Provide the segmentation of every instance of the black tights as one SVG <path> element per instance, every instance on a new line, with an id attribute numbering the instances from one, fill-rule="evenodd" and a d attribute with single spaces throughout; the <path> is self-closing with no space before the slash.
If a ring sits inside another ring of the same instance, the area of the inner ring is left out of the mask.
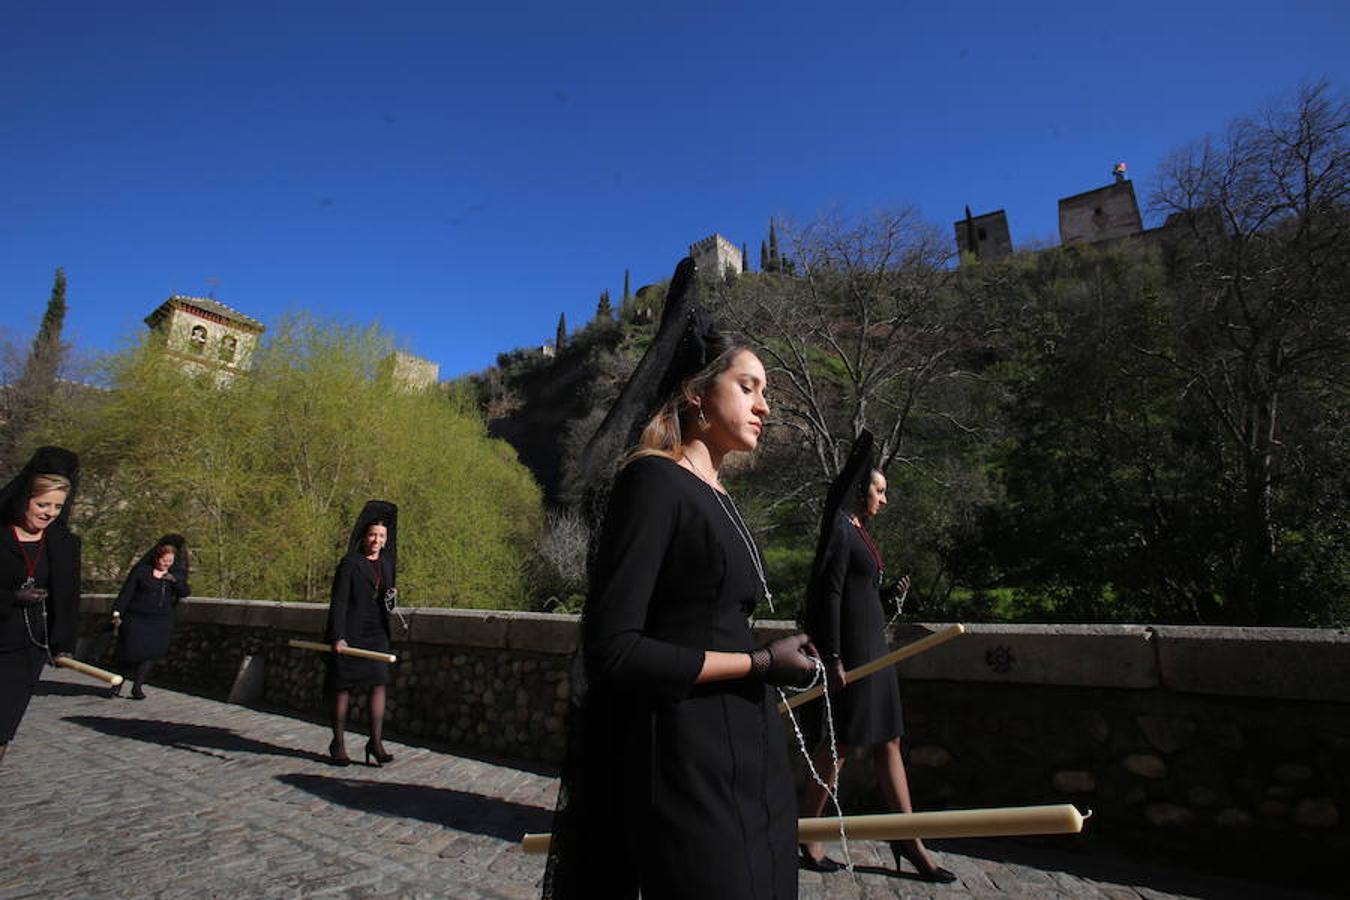
<path id="1" fill-rule="evenodd" d="M 385 714 L 386 698 L 386 685 L 375 685 L 370 688 L 369 699 L 370 733 L 370 743 L 377 748 L 382 748 L 383 719 Z M 351 690 L 339 690 L 334 693 L 332 711 L 332 726 L 335 744 L 342 744 L 350 704 Z"/>
<path id="2" fill-rule="evenodd" d="M 148 679 L 151 670 L 153 666 L 153 660 L 144 660 L 139 662 L 135 670 L 133 678 L 134 684 L 134 689 L 139 689 Z"/>

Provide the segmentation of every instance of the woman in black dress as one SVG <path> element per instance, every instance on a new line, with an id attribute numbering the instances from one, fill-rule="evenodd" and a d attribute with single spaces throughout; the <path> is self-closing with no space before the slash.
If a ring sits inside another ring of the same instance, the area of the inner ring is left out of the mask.
<path id="1" fill-rule="evenodd" d="M 390 645 L 389 613 L 395 596 L 396 562 L 397 506 L 385 501 L 367 501 L 350 534 L 348 552 L 339 563 L 335 573 L 325 634 L 334 651 L 327 660 L 325 691 L 331 699 L 333 739 L 328 752 L 334 765 L 350 765 L 345 746 L 345 729 L 352 689 L 368 688 L 370 735 L 364 751 L 367 764 L 383 765 L 394 758 L 383 749 L 382 738 L 388 676 L 388 663 L 338 654 L 337 650 L 349 646 L 370 650 L 387 651 Z"/>
<path id="2" fill-rule="evenodd" d="M 609 898 L 765 900 L 797 897 L 796 821 L 784 728 L 772 686 L 807 681 L 817 669 L 801 634 L 756 649 L 747 618 L 768 591 L 755 541 L 719 479 L 726 454 L 754 450 L 768 412 L 764 367 L 754 353 L 718 334 L 692 299 L 693 262 L 685 260 L 674 277 L 660 332 L 631 383 L 648 383 L 656 403 L 625 390 L 615 408 L 657 408 L 615 480 L 594 552 L 582 622 L 582 671 L 574 677 L 569 742 L 543 895 L 558 900 Z"/>
<path id="3" fill-rule="evenodd" d="M 912 813 L 909 789 L 899 741 L 904 731 L 898 678 L 893 670 L 885 670 L 846 686 L 844 672 L 887 653 L 881 589 L 884 567 L 880 551 L 865 526 L 886 504 L 886 478 L 872 463 L 873 436 L 865 429 L 853 446 L 850 457 L 827 496 L 807 610 L 808 631 L 825 659 L 835 720 L 836 754 L 826 744 L 817 754 L 816 769 L 833 789 L 849 747 L 871 746 L 877 785 L 888 807 L 895 812 Z M 957 876 L 934 863 L 920 840 L 890 842 L 898 870 L 902 856 L 914 865 L 921 879 L 934 882 L 953 882 Z M 802 867 L 817 871 L 836 871 L 843 866 L 825 856 L 819 843 L 800 847 Z M 827 798 L 823 787 L 809 780 L 801 815 L 820 816 Z M 907 575 L 897 586 L 901 592 L 908 586 Z"/>
<path id="4" fill-rule="evenodd" d="M 154 662 L 167 656 L 174 620 L 174 608 L 181 599 L 189 594 L 187 553 L 185 540 L 181 535 L 169 534 L 161 538 L 131 569 L 113 606 L 114 623 L 118 623 L 117 660 L 124 673 L 131 674 L 134 682 L 130 697 L 137 700 L 145 699 L 143 688 Z M 109 697 L 120 696 L 121 684 L 110 689 Z"/>
<path id="5" fill-rule="evenodd" d="M 0 538 L 0 760 L 12 739 L 25 712 L 44 663 L 69 654 L 75 645 L 79 604 L 80 543 L 68 524 L 78 479 L 78 460 L 76 455 L 59 447 L 40 447 L 21 472 L 0 491 L 0 513 L 4 525 Z"/>

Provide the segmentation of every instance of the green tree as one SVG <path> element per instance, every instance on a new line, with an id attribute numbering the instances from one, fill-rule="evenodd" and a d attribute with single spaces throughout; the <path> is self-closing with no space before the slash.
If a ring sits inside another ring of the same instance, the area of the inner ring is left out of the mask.
<path id="1" fill-rule="evenodd" d="M 63 437 L 83 453 L 91 492 L 81 524 L 92 575 L 113 584 L 151 534 L 173 529 L 187 535 L 194 549 L 194 589 L 205 595 L 323 601 L 353 518 L 367 498 L 386 498 L 400 505 L 399 585 L 408 605 L 518 608 L 525 603 L 524 559 L 543 522 L 538 488 L 508 446 L 487 437 L 482 419 L 456 393 L 404 390 L 380 372 L 393 341 L 376 329 L 352 328 L 300 317 L 281 322 L 255 355 L 252 371 L 223 384 L 209 371 L 192 377 L 150 340 L 110 361 L 111 391 Z"/>
<path id="2" fill-rule="evenodd" d="M 51 293 L 38 330 L 15 383 L 2 392 L 4 420 L 0 427 L 0 463 L 5 471 L 13 471 L 21 465 L 34 431 L 38 429 L 49 411 L 58 385 L 58 377 L 68 349 L 61 338 L 67 308 L 66 299 L 67 280 L 63 269 L 58 268 L 55 272 Z"/>
<path id="3" fill-rule="evenodd" d="M 1221 438 L 1215 462 L 1225 479 L 1220 495 L 1229 499 L 1229 559 L 1222 592 L 1238 620 L 1281 624 L 1299 616 L 1313 585 L 1291 575 L 1292 558 L 1307 553 L 1308 571 L 1350 572 L 1345 521 L 1350 520 L 1343 461 L 1350 444 L 1344 414 L 1350 395 L 1343 376 L 1350 362 L 1350 256 L 1345 249 L 1350 226 L 1350 105 L 1324 82 L 1300 89 L 1292 98 L 1257 115 L 1237 118 L 1222 135 L 1183 148 L 1167 162 L 1155 202 L 1181 237 L 1173 242 L 1172 274 L 1179 301 L 1175 314 L 1181 342 L 1156 354 L 1171 368 L 1191 414 Z M 1323 574 L 1317 594 L 1346 593 L 1350 578 L 1327 580 Z"/>
<path id="4" fill-rule="evenodd" d="M 608 322 L 613 320 L 613 312 L 609 293 L 607 289 L 601 292 L 595 315 L 595 320 L 599 322 Z"/>
<path id="5" fill-rule="evenodd" d="M 997 425 L 988 432 L 987 460 L 1000 490 L 950 559 L 960 583 L 976 589 L 1007 589 L 1003 615 L 1038 620 L 1108 621 L 1112 620 L 1197 621 L 1209 565 L 1204 532 L 1215 524 L 1203 456 L 1191 457 L 1176 439 L 1181 426 L 1164 368 L 1139 348 L 1165 348 L 1171 339 L 1164 271 L 1155 250 L 1129 243 L 1109 248 L 1054 249 L 989 264 L 966 264 L 959 273 L 966 304 L 982 318 L 988 356 L 979 376 L 997 388 L 997 403 L 985 418 Z"/>
<path id="6" fill-rule="evenodd" d="M 978 478 L 965 474 L 969 464 L 961 459 L 968 434 L 976 431 L 969 413 L 971 381 L 962 378 L 966 337 L 958 331 L 960 307 L 948 287 L 945 240 L 909 210 L 854 223 L 823 221 L 793 236 L 804 263 L 801 279 L 739 279 L 715 290 L 723 324 L 746 336 L 757 348 L 768 370 L 773 415 L 758 455 L 760 464 L 745 476 L 748 512 L 769 543 L 769 560 L 777 578 L 787 579 L 783 596 L 799 595 L 813 548 L 801 535 L 814 533 L 825 489 L 845 459 L 850 443 L 865 426 L 878 436 L 881 464 L 896 484 L 917 493 L 928 480 L 941 486 L 925 495 L 924 503 L 947 501 L 956 509 L 980 496 Z M 919 549 L 911 533 L 906 549 L 909 559 L 926 554 L 925 573 L 932 583 L 940 579 L 937 532 Z M 885 539 L 899 541 L 899 528 Z"/>
<path id="7" fill-rule="evenodd" d="M 560 351 L 565 347 L 567 336 L 567 328 L 565 316 L 565 311 L 560 314 L 557 326 L 555 338 L 555 349 Z"/>
<path id="8" fill-rule="evenodd" d="M 630 282 L 630 273 L 628 269 L 625 269 L 624 276 L 622 303 L 625 304 L 631 299 Z"/>

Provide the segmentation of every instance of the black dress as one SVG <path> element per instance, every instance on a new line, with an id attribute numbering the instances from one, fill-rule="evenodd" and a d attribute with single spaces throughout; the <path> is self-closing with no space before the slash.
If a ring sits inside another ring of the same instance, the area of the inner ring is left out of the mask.
<path id="1" fill-rule="evenodd" d="M 390 645 L 389 614 L 383 602 L 384 593 L 393 583 L 393 563 L 385 554 L 373 562 L 359 553 L 348 553 L 340 562 L 335 573 L 325 634 L 326 642 L 332 644 L 344 638 L 350 646 L 363 649 L 387 651 Z M 325 687 L 328 692 L 386 684 L 388 679 L 388 664 L 384 662 L 329 653 Z"/>
<path id="2" fill-rule="evenodd" d="M 0 744 L 8 743 L 13 737 L 26 710 L 49 652 L 38 645 L 47 643 L 52 654 L 72 651 L 75 641 L 79 595 L 80 546 L 78 538 L 57 524 L 48 528 L 41 542 L 24 542 L 21 547 L 11 527 L 0 528 Z M 45 605 L 23 606 L 17 604 L 15 595 L 29 575 L 23 551 L 36 563 L 33 586 L 49 590 Z"/>
<path id="3" fill-rule="evenodd" d="M 845 516 L 838 515 L 825 550 L 823 562 L 812 586 L 807 627 L 817 649 L 824 655 L 838 654 L 846 671 L 888 653 L 880 591 L 881 568 L 879 555 L 864 533 Z M 848 685 L 839 695 L 831 695 L 837 739 L 844 746 L 868 746 L 902 736 L 904 729 L 898 677 L 894 669 L 887 669 Z"/>
<path id="4" fill-rule="evenodd" d="M 584 662 L 588 684 L 570 731 L 562 800 L 555 823 L 555 848 L 544 892 L 557 900 L 642 897 L 708 900 L 783 900 L 797 897 L 795 801 L 777 695 L 761 681 L 744 679 L 695 685 L 706 650 L 745 652 L 755 647 L 747 618 L 763 591 L 745 542 L 709 485 L 669 460 L 652 457 L 632 462 L 616 479 L 598 546 L 583 621 Z"/>
<path id="5" fill-rule="evenodd" d="M 114 603 L 114 609 L 122 615 L 117 647 L 117 659 L 122 663 L 135 663 L 147 660 L 157 660 L 167 656 L 174 619 L 174 608 L 180 599 L 188 595 L 189 587 L 185 579 L 170 581 L 154 577 L 152 564 L 142 563 L 137 565 Z"/>

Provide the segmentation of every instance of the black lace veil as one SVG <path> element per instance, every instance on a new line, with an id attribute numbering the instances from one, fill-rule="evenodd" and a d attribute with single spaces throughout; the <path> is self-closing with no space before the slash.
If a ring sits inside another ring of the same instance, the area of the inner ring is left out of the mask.
<path id="1" fill-rule="evenodd" d="M 385 524 L 387 533 L 386 543 L 381 552 L 381 557 L 389 559 L 392 572 L 396 575 L 397 569 L 397 524 L 398 510 L 396 505 L 390 501 L 372 499 L 366 502 L 355 522 L 350 534 L 347 549 L 347 554 L 360 553 L 364 536 L 370 525 L 381 521 Z M 389 586 L 394 586 L 392 581 Z"/>
<path id="2" fill-rule="evenodd" d="M 153 565 L 157 558 L 157 553 L 160 547 L 166 545 L 174 547 L 175 559 L 169 571 L 178 582 L 186 582 L 189 574 L 189 553 L 186 540 L 181 534 L 171 533 L 163 536 L 152 545 L 130 569 L 123 583 L 123 593 L 132 582 L 138 568 L 143 565 Z"/>
<path id="3" fill-rule="evenodd" d="M 79 482 L 79 464 L 77 454 L 57 446 L 45 446 L 38 449 L 19 473 L 12 478 L 0 491 L 0 511 L 3 515 L 5 524 L 19 523 L 29 499 L 32 481 L 38 475 L 56 475 L 66 478 L 72 485 L 62 511 L 50 527 L 58 527 L 63 530 L 68 530 Z"/>

